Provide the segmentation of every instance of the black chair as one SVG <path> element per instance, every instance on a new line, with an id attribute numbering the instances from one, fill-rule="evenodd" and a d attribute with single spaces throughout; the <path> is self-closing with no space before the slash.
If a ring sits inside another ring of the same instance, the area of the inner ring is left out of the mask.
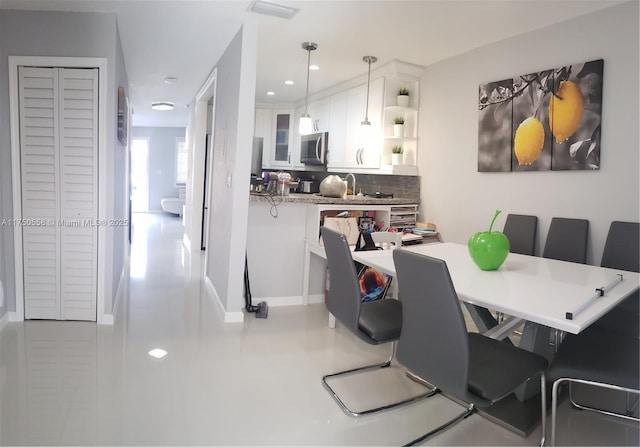
<path id="1" fill-rule="evenodd" d="M 554 217 L 551 221 L 543 252 L 543 257 L 546 258 L 585 264 L 586 263 L 587 241 L 589 226 L 589 221 L 582 219 L 575 219 Z"/>
<path id="2" fill-rule="evenodd" d="M 566 336 L 552 362 L 548 372 L 549 379 L 553 381 L 552 394 L 552 423 L 551 440 L 553 446 L 556 442 L 557 410 L 559 387 L 565 383 L 569 383 L 569 394 L 571 394 L 571 383 L 578 383 L 613 390 L 627 392 L 627 408 L 625 414 L 617 413 L 579 404 L 578 408 L 630 420 L 640 421 L 637 417 L 632 416 L 633 410 L 629 400 L 629 393 L 640 394 L 640 360 L 639 356 L 640 344 L 637 336 L 631 336 L 618 332 L 610 331 L 597 327 L 591 327 L 576 336 L 572 335 Z"/>
<path id="3" fill-rule="evenodd" d="M 355 417 L 380 411 L 400 406 L 434 395 L 438 390 L 431 389 L 426 393 L 394 403 L 375 408 L 357 412 L 348 408 L 328 383 L 328 379 L 340 376 L 385 368 L 391 365 L 395 347 L 395 342 L 399 339 L 402 326 L 402 306 L 399 300 L 391 299 L 384 299 L 367 302 L 362 302 L 358 278 L 346 236 L 323 227 L 321 231 L 325 249 L 330 277 L 330 288 L 326 301 L 327 308 L 334 317 L 361 340 L 369 344 L 375 345 L 390 342 L 391 350 L 388 360 L 382 363 L 360 367 L 326 375 L 322 379 L 323 384 L 343 411 L 349 415 Z"/>
<path id="4" fill-rule="evenodd" d="M 514 253 L 534 256 L 535 248 L 537 229 L 537 216 L 528 215 L 508 214 L 506 218 L 503 233 L 509 239 L 510 245 L 510 252 Z"/>
<path id="5" fill-rule="evenodd" d="M 602 257 L 601 266 L 604 267 L 635 272 L 640 272 L 640 223 L 613 221 L 610 226 Z M 640 331 L 637 322 L 640 318 L 640 294 L 638 290 L 628 297 L 609 312 L 594 323 L 594 326 L 631 335 L 636 337 L 640 337 Z"/>
<path id="6" fill-rule="evenodd" d="M 545 373 L 549 362 L 542 356 L 489 338 L 477 333 L 468 333 L 458 299 L 445 261 L 403 250 L 398 248 L 393 254 L 401 299 L 403 304 L 403 326 L 397 349 L 397 360 L 412 372 L 445 393 L 470 404 L 464 412 L 437 428 L 409 443 L 412 446 L 473 413 L 477 407 L 488 407 L 512 393 L 518 386 L 539 374 L 541 378 L 542 443 L 544 444 L 546 409 Z"/>

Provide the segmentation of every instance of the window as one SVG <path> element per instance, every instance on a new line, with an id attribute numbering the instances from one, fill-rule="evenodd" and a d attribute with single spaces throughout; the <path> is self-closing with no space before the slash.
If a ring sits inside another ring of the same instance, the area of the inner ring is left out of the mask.
<path id="1" fill-rule="evenodd" d="M 182 186 L 186 185 L 188 173 L 188 153 L 185 141 L 185 138 L 179 137 L 181 138 L 176 138 L 176 184 Z"/>

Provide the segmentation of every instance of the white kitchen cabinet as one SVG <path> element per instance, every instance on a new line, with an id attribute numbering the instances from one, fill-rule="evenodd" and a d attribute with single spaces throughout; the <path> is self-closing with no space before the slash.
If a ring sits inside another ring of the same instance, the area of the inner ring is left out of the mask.
<path id="1" fill-rule="evenodd" d="M 347 137 L 347 90 L 330 97 L 329 106 L 329 124 L 328 161 L 327 166 L 330 168 L 345 167 L 345 153 Z"/>
<path id="2" fill-rule="evenodd" d="M 379 168 L 382 145 L 382 112 L 384 97 L 384 78 L 379 78 L 370 83 L 368 114 L 366 111 L 367 93 L 367 85 L 365 84 L 352 88 L 345 92 L 333 96 L 330 109 L 330 130 L 329 141 L 330 154 L 328 166 L 333 168 L 362 169 L 374 169 Z M 366 114 L 372 125 L 365 132 L 361 123 L 364 119 Z"/>
<path id="3" fill-rule="evenodd" d="M 315 128 L 314 132 L 328 132 L 330 125 L 330 119 L 331 97 L 312 102 L 308 104 L 308 112 L 310 115 Z M 304 110 L 304 105 L 301 109 Z"/>
<path id="4" fill-rule="evenodd" d="M 257 137 L 263 138 L 263 144 L 262 165 L 263 169 L 270 167 L 270 163 L 272 150 L 271 146 L 272 138 L 272 110 L 268 109 L 256 108 L 255 113 L 254 132 L 254 136 Z"/>
<path id="5" fill-rule="evenodd" d="M 255 113 L 254 136 L 263 138 L 263 160 L 262 167 L 265 169 L 291 168 L 294 164 L 294 130 L 295 118 L 293 109 L 273 109 L 257 108 Z"/>
<path id="6" fill-rule="evenodd" d="M 273 117 L 272 125 L 273 133 L 273 151 L 271 155 L 270 163 L 272 167 L 292 167 L 292 152 L 294 144 L 293 125 L 295 120 L 293 110 L 287 109 L 285 110 L 273 110 Z"/>

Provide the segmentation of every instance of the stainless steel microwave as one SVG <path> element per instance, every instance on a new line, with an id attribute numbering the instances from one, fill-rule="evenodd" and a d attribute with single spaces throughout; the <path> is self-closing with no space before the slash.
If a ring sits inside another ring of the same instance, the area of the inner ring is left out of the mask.
<path id="1" fill-rule="evenodd" d="M 328 139 L 328 132 L 322 132 L 320 133 L 315 133 L 301 136 L 301 155 L 300 160 L 303 164 L 312 165 L 326 165 L 327 161 Z"/>

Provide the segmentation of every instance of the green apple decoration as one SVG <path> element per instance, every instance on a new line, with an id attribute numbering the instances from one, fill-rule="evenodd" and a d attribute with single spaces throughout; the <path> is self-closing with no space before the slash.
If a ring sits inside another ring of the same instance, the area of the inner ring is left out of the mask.
<path id="1" fill-rule="evenodd" d="M 500 267 L 507 257 L 510 249 L 510 244 L 508 239 L 502 232 L 496 231 L 492 231 L 493 226 L 496 219 L 501 212 L 500 209 L 496 211 L 488 231 L 475 233 L 468 241 L 468 249 L 471 257 L 476 264 L 480 269 L 485 271 L 496 270 Z"/>

